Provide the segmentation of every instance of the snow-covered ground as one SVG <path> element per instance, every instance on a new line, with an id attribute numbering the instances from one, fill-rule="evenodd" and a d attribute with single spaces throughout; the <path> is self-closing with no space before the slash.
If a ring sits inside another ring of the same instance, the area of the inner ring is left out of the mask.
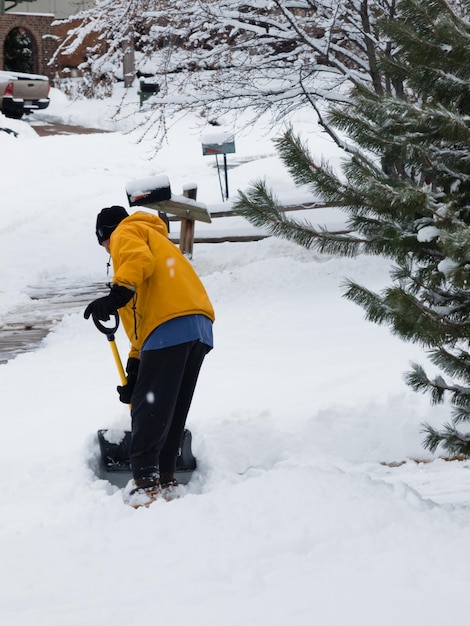
<path id="1" fill-rule="evenodd" d="M 446 462 L 423 451 L 420 426 L 425 421 L 438 425 L 449 419 L 447 407 L 431 407 L 427 398 L 412 393 L 402 380 L 411 359 L 429 365 L 421 348 L 402 343 L 386 329 L 364 321 L 362 310 L 342 298 L 343 281 L 350 277 L 375 290 L 388 283 L 388 262 L 375 258 L 331 259 L 271 237 L 255 243 L 195 244 L 193 262 L 216 307 L 215 347 L 204 364 L 188 424 L 199 465 L 182 499 L 136 511 L 124 505 L 118 488 L 96 477 L 93 468 L 97 456 L 95 432 L 101 428 L 129 428 L 129 411 L 117 398 L 118 375 L 106 340 L 82 314 L 82 306 L 71 307 L 38 349 L 0 366 L 2 397 L 2 431 L 0 523 L 0 618 L 7 626 L 242 626 L 397 626 L 440 626 L 465 619 L 470 608 L 470 478 L 468 462 Z M 224 209 L 214 157 L 202 157 L 200 136 L 208 130 L 201 119 L 185 117 L 170 127 L 169 143 L 156 153 L 151 138 L 138 143 L 130 130 L 140 112 L 131 103 L 119 121 L 111 117 L 121 94 L 108 101 L 71 103 L 55 90 L 51 108 L 34 116 L 34 125 L 49 120 L 108 129 L 109 133 L 39 138 L 27 123 L 0 118 L 0 127 L 15 128 L 19 137 L 0 132 L 0 320 L 35 304 L 30 294 L 106 282 L 106 253 L 97 244 L 94 232 L 96 214 L 104 205 L 126 204 L 125 183 L 152 176 L 167 175 L 176 194 L 188 183 L 198 183 L 198 198 L 212 211 Z M 282 199 L 293 203 L 307 198 L 306 190 L 296 189 L 276 156 L 271 141 L 276 131 L 260 124 L 244 132 L 235 130 L 237 154 L 228 156 L 230 200 L 252 180 L 264 176 Z M 316 153 L 339 159 L 307 110 L 293 121 Z M 252 232 L 254 228 L 238 217 L 196 225 L 196 233 Z M 338 225 L 344 219 L 340 212 L 310 212 L 311 221 Z M 127 342 L 120 329 L 116 340 L 125 359 Z"/>

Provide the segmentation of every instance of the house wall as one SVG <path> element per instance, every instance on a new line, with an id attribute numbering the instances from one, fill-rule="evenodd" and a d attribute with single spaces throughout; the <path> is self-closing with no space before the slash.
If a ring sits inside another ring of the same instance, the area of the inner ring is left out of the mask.
<path id="1" fill-rule="evenodd" d="M 54 21 L 66 18 L 82 10 L 94 5 L 94 0 L 35 0 L 31 2 L 21 2 L 15 9 L 0 15 L 0 69 L 4 69 L 4 60 L 3 56 L 5 38 L 13 28 L 19 27 L 27 30 L 33 43 L 33 72 L 49 76 L 51 78 L 65 66 L 75 67 L 84 60 L 84 47 L 77 51 L 75 55 L 61 59 L 57 67 L 51 67 L 47 64 L 56 50 L 58 40 L 64 39 L 67 29 L 67 25 L 61 26 L 52 26 Z"/>
<path id="2" fill-rule="evenodd" d="M 31 2 L 22 2 L 13 10 L 23 13 L 50 13 L 54 15 L 56 19 L 62 19 L 74 14 L 81 10 L 92 7 L 94 4 L 93 0 L 35 0 Z"/>
<path id="3" fill-rule="evenodd" d="M 37 14 L 7 13 L 0 16 L 0 69 L 4 69 L 4 60 L 3 55 L 5 39 L 11 30 L 17 27 L 24 28 L 29 34 L 33 43 L 33 73 L 46 75 L 52 77 L 54 73 L 53 68 L 49 68 L 47 64 L 56 49 L 56 39 L 52 34 L 52 29 L 51 25 L 54 20 L 54 16 L 50 14 Z"/>

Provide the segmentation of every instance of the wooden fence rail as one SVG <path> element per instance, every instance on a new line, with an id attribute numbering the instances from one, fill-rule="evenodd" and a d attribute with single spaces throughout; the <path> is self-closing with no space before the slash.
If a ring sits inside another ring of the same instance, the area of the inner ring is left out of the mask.
<path id="1" fill-rule="evenodd" d="M 209 235 L 200 237 L 196 236 L 193 229 L 190 247 L 192 253 L 192 243 L 213 243 L 236 242 L 247 242 L 258 241 L 269 237 L 270 235 L 260 233 L 249 235 L 234 235 L 230 234 L 219 236 L 213 236 Z M 293 211 L 323 209 L 337 207 L 337 204 L 331 203 L 317 203 L 314 202 L 297 205 L 286 205 L 283 209 L 287 212 Z M 210 213 L 212 219 L 240 216 L 240 212 L 235 210 L 222 210 Z M 180 221 L 180 217 L 168 215 L 168 221 L 173 222 Z M 174 236 L 170 233 L 170 239 L 175 243 L 180 243 L 180 237 Z M 185 247 L 189 246 L 186 243 Z"/>
<path id="2" fill-rule="evenodd" d="M 329 208 L 338 207 L 337 203 L 317 203 L 314 202 L 297 205 L 287 205 L 282 209 L 287 212 L 292 211 L 308 210 Z M 238 216 L 241 215 L 239 211 L 229 209 L 227 210 L 215 211 L 210 213 L 211 218 L 218 218 Z M 178 221 L 181 219 L 179 217 L 172 215 L 168 215 L 169 221 Z"/>

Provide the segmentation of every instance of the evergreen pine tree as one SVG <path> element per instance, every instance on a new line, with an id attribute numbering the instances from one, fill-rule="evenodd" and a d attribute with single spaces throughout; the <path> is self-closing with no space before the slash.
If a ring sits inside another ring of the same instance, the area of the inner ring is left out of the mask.
<path id="1" fill-rule="evenodd" d="M 397 4 L 398 18 L 380 24 L 383 34 L 390 40 L 391 54 L 380 59 L 384 90 L 382 94 L 364 84 L 355 84 L 349 106 L 330 110 L 327 127 L 334 138 L 341 132 L 350 138 L 351 144 L 340 144 L 350 155 L 340 177 L 327 163 L 317 163 L 301 140 L 290 129 L 276 143 L 281 157 L 297 184 L 309 185 L 316 197 L 343 208 L 348 214 L 348 232 L 338 233 L 315 229 L 309 224 L 286 215 L 263 181 L 241 194 L 235 208 L 254 224 L 266 227 L 270 233 L 331 254 L 353 255 L 359 253 L 386 256 L 394 261 L 390 286 L 378 294 L 353 282 L 347 282 L 345 296 L 364 308 L 368 319 L 379 324 L 386 324 L 403 340 L 419 343 L 428 350 L 430 361 L 444 373 L 431 379 L 420 364 L 413 364 L 405 379 L 415 391 L 428 392 L 433 403 L 450 400 L 452 420 L 439 431 L 424 424 L 425 446 L 434 452 L 440 445 L 450 453 L 470 456 L 470 432 L 459 432 L 459 424 L 470 421 L 470 20 L 470 0 L 450 3 L 443 0 L 400 0 Z"/>

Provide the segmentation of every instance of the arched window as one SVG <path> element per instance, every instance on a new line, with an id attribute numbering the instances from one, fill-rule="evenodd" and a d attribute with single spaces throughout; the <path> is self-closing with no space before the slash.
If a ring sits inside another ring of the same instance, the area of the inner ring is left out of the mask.
<path id="1" fill-rule="evenodd" d="M 22 27 L 14 27 L 8 34 L 4 42 L 4 69 L 17 72 L 34 73 L 36 70 L 36 43 L 32 34 L 26 29 Z"/>

